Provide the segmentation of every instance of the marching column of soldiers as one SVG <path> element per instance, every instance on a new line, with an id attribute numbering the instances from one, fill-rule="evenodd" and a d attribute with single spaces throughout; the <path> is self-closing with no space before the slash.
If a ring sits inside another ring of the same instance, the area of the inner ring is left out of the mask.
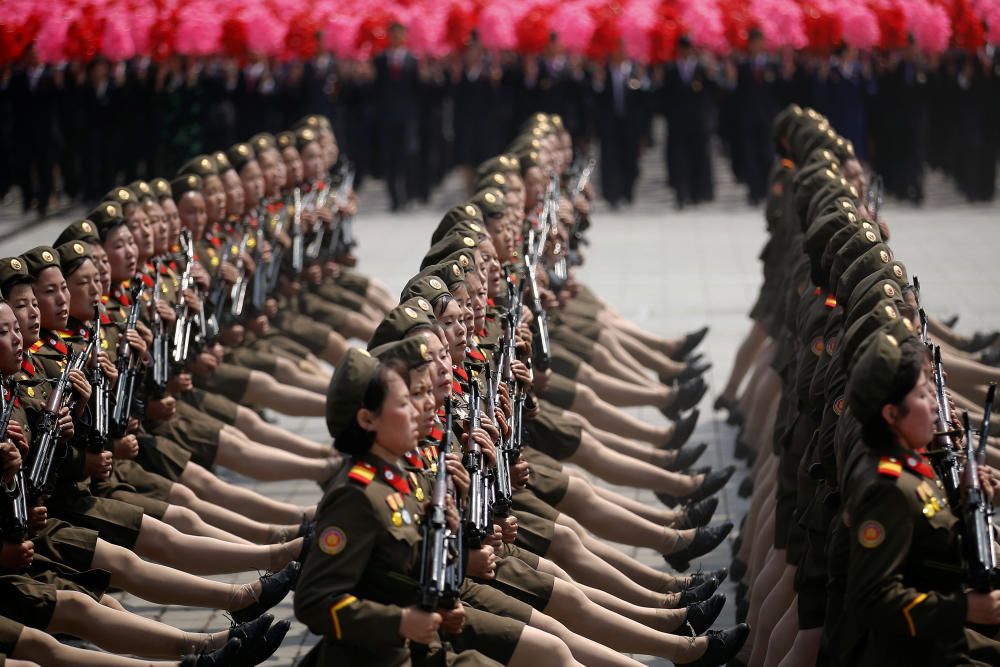
<path id="1" fill-rule="evenodd" d="M 990 417 L 997 380 L 996 333 L 965 336 L 921 306 L 919 281 L 890 247 L 890 225 L 880 211 L 880 194 L 866 182 L 854 149 L 819 112 L 793 105 L 780 112 L 772 125 L 776 159 L 770 174 L 766 208 L 768 240 L 762 253 L 763 283 L 751 314 L 752 328 L 740 347 L 729 383 L 715 404 L 740 428 L 734 453 L 753 468 L 739 492 L 752 501 L 735 544 L 731 576 L 737 583 L 737 620 L 746 620 L 753 629 L 733 665 L 1000 665 L 1000 600 L 992 506 L 998 487 L 999 431 Z"/>
<path id="2" fill-rule="evenodd" d="M 398 299 L 355 268 L 353 173 L 345 169 L 328 119 L 312 114 L 277 136 L 267 134 L 189 159 L 173 177 L 121 184 L 49 244 L 0 260 L 0 461 L 0 665 L 255 665 L 275 653 L 291 625 L 268 612 L 294 589 L 295 616 L 320 638 L 302 665 L 633 665 L 632 654 L 654 655 L 685 665 L 721 665 L 732 659 L 750 634 L 747 624 L 711 629 L 727 600 L 717 590 L 728 573 L 690 568 L 724 541 L 734 525 L 712 521 L 720 492 L 735 471 L 695 466 L 706 445 L 690 445 L 709 365 L 696 350 L 708 329 L 666 339 L 634 325 L 576 279 L 590 218 L 592 161 L 574 160 L 571 138 L 558 115 L 533 114 L 505 151 L 478 166 L 474 196 L 446 211 Z M 108 594 L 113 588 L 160 605 L 185 605 L 227 611 L 232 626 L 191 633 L 136 614 Z M 313 479 L 324 492 L 318 505 L 302 506 L 279 501 L 219 477 L 217 467 L 263 481 Z M 334 445 L 316 443 L 261 419 L 258 410 L 325 419 Z M 650 505 L 593 484 L 581 470 L 611 483 L 652 490 L 664 506 Z M 670 569 L 649 567 L 602 540 L 654 549 Z M 647 423 L 622 408 L 655 405 L 669 420 L 664 426 Z M 52 635 L 74 636 L 103 650 L 98 652 L 61 644 Z M 251 572 L 230 585 L 205 575 Z M 351 338 L 367 342 L 367 351 L 347 344 Z"/>

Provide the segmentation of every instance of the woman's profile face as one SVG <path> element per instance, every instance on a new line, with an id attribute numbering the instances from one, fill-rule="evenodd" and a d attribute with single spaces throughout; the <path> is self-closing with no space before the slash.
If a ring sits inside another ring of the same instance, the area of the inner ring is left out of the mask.
<path id="1" fill-rule="evenodd" d="M 404 381 L 395 371 L 387 374 L 387 393 L 379 414 L 373 418 L 370 430 L 374 431 L 376 444 L 398 457 L 416 446 L 419 436 L 417 413 L 410 400 L 410 392 Z"/>
<path id="2" fill-rule="evenodd" d="M 922 448 L 929 444 L 934 437 L 937 419 L 937 403 L 935 389 L 925 371 L 921 371 L 916 383 L 898 407 L 888 406 L 894 414 L 894 419 L 888 423 L 902 446 L 911 449 Z"/>

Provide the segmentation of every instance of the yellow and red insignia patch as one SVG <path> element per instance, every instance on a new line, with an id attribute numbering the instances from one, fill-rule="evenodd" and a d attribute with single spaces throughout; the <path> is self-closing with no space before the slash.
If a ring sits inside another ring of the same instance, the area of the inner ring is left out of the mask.
<path id="1" fill-rule="evenodd" d="M 816 357 L 821 356 L 824 350 L 824 341 L 822 337 L 817 337 L 811 342 L 810 347 L 812 352 Z"/>
<path id="2" fill-rule="evenodd" d="M 826 297 L 824 304 L 827 308 L 832 309 L 837 306 L 837 302 L 835 297 L 831 294 Z"/>
<path id="3" fill-rule="evenodd" d="M 878 473 L 888 477 L 897 478 L 901 475 L 902 467 L 901 463 L 897 459 L 888 457 L 882 457 L 879 461 L 877 469 Z"/>
<path id="4" fill-rule="evenodd" d="M 319 549 L 324 553 L 331 556 L 339 554 L 346 546 L 347 538 L 345 533 L 339 527 L 330 526 L 321 533 L 317 542 Z"/>
<path id="5" fill-rule="evenodd" d="M 858 540 L 860 545 L 866 548 L 876 548 L 884 542 L 885 536 L 885 531 L 884 527 L 879 521 L 869 520 L 860 525 L 858 531 Z"/>
<path id="6" fill-rule="evenodd" d="M 842 414 L 844 406 L 844 397 L 840 395 L 834 402 L 832 408 L 834 412 L 838 417 Z"/>
<path id="7" fill-rule="evenodd" d="M 837 341 L 835 337 L 826 340 L 826 354 L 832 357 L 836 349 L 836 343 Z"/>
<path id="8" fill-rule="evenodd" d="M 367 485 L 374 479 L 375 473 L 375 468 L 369 464 L 362 462 L 352 467 L 348 474 L 348 478 L 363 485 Z"/>

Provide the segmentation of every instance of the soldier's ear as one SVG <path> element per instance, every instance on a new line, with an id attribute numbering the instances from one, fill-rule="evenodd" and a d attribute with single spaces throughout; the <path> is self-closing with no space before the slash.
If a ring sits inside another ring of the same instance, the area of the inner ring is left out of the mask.
<path id="1" fill-rule="evenodd" d="M 372 432 L 376 430 L 376 415 L 373 411 L 366 408 L 363 408 L 358 411 L 356 419 L 360 427 L 366 431 Z"/>
<path id="2" fill-rule="evenodd" d="M 890 427 L 895 425 L 899 416 L 898 407 L 892 404 L 883 405 L 881 413 L 883 418 Z"/>

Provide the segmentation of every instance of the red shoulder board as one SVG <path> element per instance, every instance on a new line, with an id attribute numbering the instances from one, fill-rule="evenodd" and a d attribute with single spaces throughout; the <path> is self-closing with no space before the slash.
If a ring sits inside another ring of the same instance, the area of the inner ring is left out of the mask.
<path id="1" fill-rule="evenodd" d="M 375 467 L 365 462 L 360 462 L 352 467 L 348 474 L 348 478 L 364 486 L 368 485 L 375 478 Z"/>
<path id="2" fill-rule="evenodd" d="M 897 459 L 889 457 L 882 457 L 879 461 L 877 469 L 879 474 L 892 478 L 899 478 L 903 467 Z"/>
<path id="3" fill-rule="evenodd" d="M 413 467 L 419 469 L 423 469 L 424 465 L 423 461 L 415 450 L 411 450 L 404 455 L 404 457 L 409 464 Z"/>
<path id="4" fill-rule="evenodd" d="M 928 461 L 918 452 L 918 453 L 907 456 L 906 461 L 907 467 L 921 475 L 929 479 L 933 479 L 935 475 L 933 469 Z"/>
<path id="5" fill-rule="evenodd" d="M 476 361 L 485 361 L 485 357 L 478 349 L 474 348 L 468 348 L 467 355 L 471 358 Z"/>
<path id="6" fill-rule="evenodd" d="M 110 318 L 107 314 L 106 312 L 101 312 L 100 315 L 100 320 L 102 324 L 110 324 L 111 322 Z"/>
<path id="7" fill-rule="evenodd" d="M 147 287 L 153 287 L 155 283 L 154 279 L 150 275 L 143 273 L 141 277 L 143 284 Z"/>
<path id="8" fill-rule="evenodd" d="M 39 339 L 29 347 L 29 351 L 34 353 L 40 350 L 45 343 L 44 339 Z"/>

